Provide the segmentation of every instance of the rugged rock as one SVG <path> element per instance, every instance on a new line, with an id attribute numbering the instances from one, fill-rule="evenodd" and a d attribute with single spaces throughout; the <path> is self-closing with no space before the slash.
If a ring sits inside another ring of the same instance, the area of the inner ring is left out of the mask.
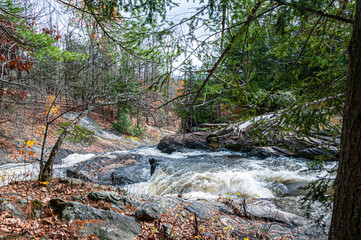
<path id="1" fill-rule="evenodd" d="M 111 175 L 111 184 L 115 185 L 119 185 L 121 186 L 123 185 L 136 183 L 143 182 L 147 181 L 149 178 L 149 171 L 148 173 L 149 168 L 149 164 L 137 164 L 139 165 L 130 166 L 126 166 L 122 168 L 116 169 Z"/>
<path id="2" fill-rule="evenodd" d="M 140 206 L 133 214 L 136 218 L 140 220 L 151 221 L 158 219 L 159 214 L 163 214 L 167 213 L 168 210 L 167 205 L 164 205 L 158 202 L 153 202 L 151 203 L 145 203 Z"/>
<path id="3" fill-rule="evenodd" d="M 337 159 L 339 156 L 338 150 L 334 147 L 330 147 L 325 149 L 321 149 L 316 147 L 312 148 L 308 148 L 300 150 L 296 152 L 296 156 L 299 157 L 311 159 L 315 159 L 316 157 L 325 156 L 329 158 L 330 159 Z"/>
<path id="4" fill-rule="evenodd" d="M 316 133 L 312 133 L 307 137 L 299 137 L 293 132 L 280 132 L 271 121 L 276 119 L 275 113 L 257 117 L 253 121 L 249 121 L 233 124 L 227 127 L 225 126 L 219 130 L 213 130 L 188 133 L 184 135 L 184 147 L 195 149 L 205 149 L 224 148 L 237 151 L 246 152 L 253 156 L 263 157 L 276 156 L 289 156 L 300 157 L 310 159 L 314 159 L 320 156 L 327 156 L 329 160 L 337 160 L 339 149 L 339 139 L 327 135 L 327 131 Z M 170 153 L 182 150 L 183 144 L 183 135 L 171 135 L 162 139 L 158 145 L 158 149 L 165 153 Z"/>
<path id="5" fill-rule="evenodd" d="M 256 147 L 250 152 L 249 153 L 250 156 L 255 156 L 263 158 L 271 156 L 295 156 L 295 153 L 287 149 L 276 146 L 271 146 L 267 147 Z"/>
<path id="6" fill-rule="evenodd" d="M 62 200 L 58 199 L 52 199 L 49 203 L 54 212 L 59 215 L 62 220 L 67 222 L 77 220 L 98 220 L 98 222 L 90 222 L 86 224 L 84 229 L 82 229 L 84 236 L 95 234 L 99 239 L 112 240 L 121 239 L 128 240 L 126 239 L 132 240 L 139 234 L 141 233 L 141 226 L 136 222 L 135 218 L 127 216 L 114 212 L 99 209 L 87 206 L 80 203 L 74 202 L 66 202 Z"/>
<path id="7" fill-rule="evenodd" d="M 246 207 L 248 213 L 255 219 L 261 219 L 270 222 L 276 222 L 286 224 L 288 228 L 296 230 L 297 228 L 299 239 L 303 239 L 300 237 L 303 236 L 313 239 L 317 238 L 318 239 L 326 239 L 325 229 L 318 227 L 313 223 L 309 220 L 291 213 L 285 212 L 280 210 L 276 208 L 274 204 L 268 201 L 264 201 L 260 200 Z"/>
<path id="8" fill-rule="evenodd" d="M 149 177 L 149 164 L 145 162 L 143 163 L 139 156 L 135 154 L 127 154 L 118 156 L 114 155 L 104 155 L 96 156 L 86 161 L 79 163 L 75 165 L 71 168 L 67 170 L 67 176 L 70 177 L 78 178 L 85 181 L 122 185 L 146 181 Z"/>
<path id="9" fill-rule="evenodd" d="M 108 191 L 101 191 L 97 192 L 93 192 L 88 195 L 89 199 L 93 200 L 94 201 L 98 201 L 102 200 L 113 204 L 114 206 L 115 207 L 121 210 L 124 210 L 124 203 L 122 200 L 122 199 L 117 193 Z"/>
<path id="10" fill-rule="evenodd" d="M 186 200 L 178 198 L 170 198 L 157 196 L 141 195 L 119 195 L 114 192 L 106 192 L 102 191 L 89 194 L 89 198 L 107 201 L 112 203 L 117 202 L 121 202 L 125 205 L 131 206 L 137 208 L 132 215 L 140 221 L 152 221 L 160 218 L 160 214 L 168 214 L 182 218 L 196 217 L 201 220 L 214 223 L 216 227 L 221 229 L 233 227 L 232 235 L 234 238 L 239 237 L 246 237 L 255 238 L 265 229 L 269 229 L 268 234 L 271 239 L 280 238 L 287 236 L 294 236 L 298 239 L 327 239 L 325 229 L 315 225 L 311 221 L 297 215 L 279 210 L 272 202 L 264 200 L 258 200 L 246 204 L 246 210 L 249 218 L 241 218 L 235 215 L 233 208 L 220 202 L 214 203 L 206 201 L 192 200 Z M 174 229 L 175 226 L 167 226 L 163 225 L 161 230 L 166 238 L 178 238 L 173 234 L 174 230 L 181 233 L 182 229 Z M 232 204 L 235 208 L 239 208 L 243 212 L 242 202 L 236 200 Z M 242 233 L 241 229 L 245 230 Z"/>
<path id="11" fill-rule="evenodd" d="M 208 149 L 210 146 L 209 141 L 208 143 L 207 138 L 209 134 L 208 132 L 195 132 L 193 133 L 189 133 L 182 135 L 170 135 L 163 138 L 159 143 L 157 147 L 161 151 L 169 154 L 175 151 L 181 151 L 183 147 L 183 141 L 184 143 L 184 147 L 194 149 Z M 184 136 L 184 141 L 183 139 Z"/>

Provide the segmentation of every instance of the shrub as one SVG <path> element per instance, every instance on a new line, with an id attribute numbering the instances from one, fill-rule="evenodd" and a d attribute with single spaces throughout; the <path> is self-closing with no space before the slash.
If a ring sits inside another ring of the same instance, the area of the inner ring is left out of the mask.
<path id="1" fill-rule="evenodd" d="M 113 124 L 114 129 L 121 133 L 125 134 L 132 135 L 132 123 L 129 119 L 128 115 L 124 112 L 120 112 L 117 119 Z"/>

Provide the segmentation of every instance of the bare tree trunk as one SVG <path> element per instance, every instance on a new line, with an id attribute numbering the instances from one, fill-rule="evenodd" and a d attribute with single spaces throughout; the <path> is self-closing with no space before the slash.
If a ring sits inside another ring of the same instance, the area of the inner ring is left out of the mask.
<path id="1" fill-rule="evenodd" d="M 352 240 L 357 240 L 361 239 L 361 0 L 357 0 L 355 17 L 352 36 L 349 48 L 349 61 L 348 84 L 347 93 L 341 138 L 341 150 L 340 161 L 337 175 L 335 185 L 334 206 L 329 236 L 329 240 L 339 240 L 343 239 Z"/>
<path id="2" fill-rule="evenodd" d="M 53 174 L 53 166 L 56 159 L 56 156 L 59 151 L 61 146 L 65 139 L 78 122 L 84 117 L 88 114 L 88 112 L 92 110 L 93 109 L 88 107 L 90 106 L 87 106 L 87 108 L 73 120 L 71 124 L 67 127 L 64 130 L 53 147 L 49 157 L 44 166 L 44 167 L 39 176 L 39 181 L 44 182 L 51 182 L 51 181 Z"/>

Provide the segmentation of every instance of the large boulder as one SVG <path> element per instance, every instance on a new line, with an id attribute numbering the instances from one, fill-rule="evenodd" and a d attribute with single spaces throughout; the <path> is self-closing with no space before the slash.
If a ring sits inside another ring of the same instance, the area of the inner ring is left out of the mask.
<path id="1" fill-rule="evenodd" d="M 133 240 L 136 236 L 140 234 L 142 230 L 140 224 L 138 224 L 135 218 L 123 215 L 115 212 L 103 210 L 84 205 L 80 203 L 74 202 L 67 202 L 60 199 L 52 199 L 49 203 L 54 212 L 59 215 L 62 220 L 66 222 L 77 220 L 83 221 L 84 220 L 97 220 L 85 224 L 82 230 L 84 236 L 89 236 L 87 235 L 93 234 L 100 239 L 109 240 L 116 240 L 121 239 L 128 240 Z"/>
<path id="2" fill-rule="evenodd" d="M 209 134 L 208 132 L 195 132 L 193 133 L 189 133 L 182 135 L 170 135 L 163 138 L 159 143 L 157 147 L 160 150 L 165 153 L 169 153 L 169 154 L 175 151 L 179 151 L 183 149 L 183 144 L 185 148 L 198 149 L 206 149 L 210 148 L 210 144 L 207 140 L 207 138 Z"/>
<path id="3" fill-rule="evenodd" d="M 68 177 L 78 178 L 85 181 L 96 182 L 100 183 L 120 185 L 136 183 L 141 182 L 148 180 L 149 176 L 149 164 L 146 162 L 136 154 L 114 155 L 106 155 L 102 155 L 96 156 L 86 161 L 79 163 L 75 165 L 66 172 Z"/>

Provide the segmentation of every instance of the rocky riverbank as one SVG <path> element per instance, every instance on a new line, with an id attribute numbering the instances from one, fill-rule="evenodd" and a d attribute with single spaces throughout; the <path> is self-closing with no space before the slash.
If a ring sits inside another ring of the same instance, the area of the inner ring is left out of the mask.
<path id="1" fill-rule="evenodd" d="M 223 148 L 236 151 L 245 152 L 252 156 L 262 157 L 277 156 L 283 156 L 313 159 L 323 157 L 327 160 L 337 160 L 339 156 L 340 138 L 331 136 L 327 130 L 312 133 L 308 136 L 300 136 L 293 132 L 289 131 L 281 131 L 271 123 L 276 118 L 276 114 L 270 114 L 258 117 L 252 120 L 241 122 L 227 126 L 222 126 L 215 130 L 203 130 L 195 129 L 194 132 L 178 135 L 170 135 L 163 138 L 158 145 L 158 149 L 166 153 L 171 153 L 177 151 L 182 151 L 183 147 L 194 149 L 210 149 L 214 150 Z"/>
<path id="2" fill-rule="evenodd" d="M 218 201 L 212 202 L 198 200 L 187 200 L 179 197 L 171 198 L 138 194 L 128 194 L 120 189 L 87 183 L 74 179 L 60 179 L 54 181 L 51 186 L 42 187 L 32 182 L 23 182 L 1 187 L 0 202 L 0 219 L 2 223 L 0 227 L 0 237 L 7 239 L 18 238 L 29 239 L 33 238 L 50 239 L 69 238 L 73 237 L 92 239 L 96 237 L 100 239 L 179 239 L 188 238 L 211 239 L 245 239 L 327 239 L 323 228 L 315 225 L 310 221 L 296 215 L 284 212 L 278 209 L 269 201 L 255 198 L 252 202 L 246 202 L 240 198 L 226 198 L 220 197 Z"/>

